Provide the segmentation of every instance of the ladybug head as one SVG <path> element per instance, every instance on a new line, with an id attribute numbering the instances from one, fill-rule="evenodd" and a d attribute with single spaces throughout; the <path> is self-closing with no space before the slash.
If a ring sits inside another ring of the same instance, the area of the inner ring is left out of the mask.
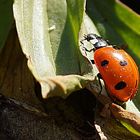
<path id="1" fill-rule="evenodd" d="M 109 45 L 109 42 L 101 37 L 95 34 L 88 34 L 85 36 L 85 40 L 86 40 L 92 44 L 94 46 L 95 50 L 100 48 L 105 47 Z"/>

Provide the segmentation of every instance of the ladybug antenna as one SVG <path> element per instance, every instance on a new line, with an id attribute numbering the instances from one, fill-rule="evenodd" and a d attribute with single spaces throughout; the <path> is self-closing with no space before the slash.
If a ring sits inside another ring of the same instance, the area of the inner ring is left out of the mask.
<path id="1" fill-rule="evenodd" d="M 84 36 L 83 36 L 86 41 L 87 36 L 85 33 Z"/>
<path id="2" fill-rule="evenodd" d="M 85 44 L 83 43 L 86 39 L 87 41 L 87 35 L 85 33 L 83 37 L 85 38 L 83 39 L 79 42 L 83 45 Z"/>

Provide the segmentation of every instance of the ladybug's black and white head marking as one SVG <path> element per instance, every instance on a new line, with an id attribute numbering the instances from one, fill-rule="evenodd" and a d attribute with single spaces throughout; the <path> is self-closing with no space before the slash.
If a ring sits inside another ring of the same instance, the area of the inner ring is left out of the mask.
<path id="1" fill-rule="evenodd" d="M 101 37 L 95 34 L 91 34 L 93 33 L 89 34 L 88 34 L 84 36 L 84 40 L 86 40 L 92 44 L 94 46 L 95 50 L 100 48 L 105 47 L 109 45 L 109 42 L 106 40 L 105 40 Z"/>

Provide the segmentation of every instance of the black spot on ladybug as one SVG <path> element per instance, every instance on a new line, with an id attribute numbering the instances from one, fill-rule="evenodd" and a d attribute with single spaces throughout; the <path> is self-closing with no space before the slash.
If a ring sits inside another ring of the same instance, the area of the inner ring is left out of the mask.
<path id="1" fill-rule="evenodd" d="M 126 87 L 126 83 L 122 81 L 121 81 L 115 85 L 115 89 L 118 90 L 120 90 Z"/>
<path id="2" fill-rule="evenodd" d="M 122 61 L 120 61 L 120 65 L 122 66 L 126 66 L 127 64 L 128 63 L 124 60 Z"/>
<path id="3" fill-rule="evenodd" d="M 107 65 L 108 65 L 109 61 L 108 60 L 104 60 L 101 62 L 101 66 L 103 66 L 103 67 Z"/>
<path id="4" fill-rule="evenodd" d="M 99 73 L 98 72 L 97 76 L 99 79 L 103 79 L 101 74 Z"/>

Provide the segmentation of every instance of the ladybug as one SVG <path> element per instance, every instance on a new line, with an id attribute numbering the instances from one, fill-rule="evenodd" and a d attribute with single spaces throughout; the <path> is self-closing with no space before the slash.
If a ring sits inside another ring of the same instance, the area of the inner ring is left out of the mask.
<path id="1" fill-rule="evenodd" d="M 109 95 L 114 102 L 124 103 L 125 102 L 133 98 L 136 93 L 138 89 L 139 79 L 139 73 L 138 68 L 135 62 L 130 55 L 129 55 L 123 50 L 119 48 L 118 48 L 114 45 L 110 45 L 108 41 L 99 36 L 95 34 L 89 34 L 85 35 L 83 40 L 81 40 L 81 43 L 84 44 L 83 41 L 85 40 L 89 42 L 93 45 L 93 49 L 89 50 L 86 47 L 85 50 L 87 51 L 94 51 L 94 60 L 91 62 L 95 64 L 100 74 L 98 74 L 99 80 L 101 79 L 104 81 L 106 89 Z"/>

